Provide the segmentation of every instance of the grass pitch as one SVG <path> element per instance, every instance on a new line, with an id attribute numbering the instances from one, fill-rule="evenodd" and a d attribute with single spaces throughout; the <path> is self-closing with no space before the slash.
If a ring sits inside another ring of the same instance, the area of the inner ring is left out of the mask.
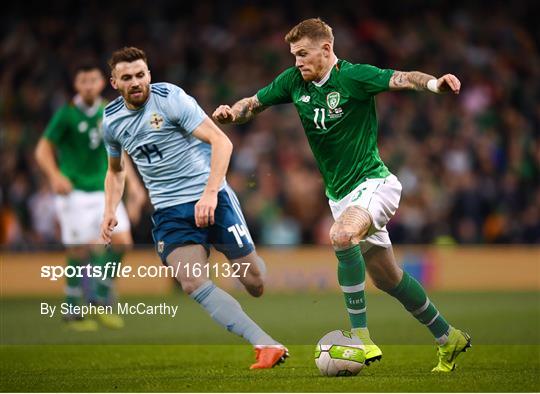
<path id="1" fill-rule="evenodd" d="M 164 301 L 181 305 L 176 318 L 157 316 L 126 316 L 126 328 L 117 332 L 105 329 L 90 333 L 75 333 L 67 330 L 59 319 L 39 316 L 39 304 L 44 301 L 59 303 L 59 299 L 1 299 L 1 346 L 0 390 L 5 391 L 77 391 L 124 392 L 137 391 L 306 392 L 430 392 L 467 392 L 480 391 L 503 392 L 536 392 L 540 390 L 540 297 L 538 293 L 465 293 L 431 294 L 431 298 L 452 324 L 469 332 L 473 340 L 473 348 L 458 359 L 458 369 L 452 374 L 433 374 L 429 371 L 436 363 L 435 347 L 428 331 L 407 314 L 393 298 L 380 294 L 368 294 L 368 316 L 371 333 L 384 352 L 383 361 L 365 368 L 358 377 L 330 378 L 320 377 L 313 360 L 314 345 L 321 336 L 334 329 L 348 327 L 347 317 L 342 308 L 342 294 L 267 295 L 260 299 L 252 299 L 243 295 L 238 297 L 245 310 L 273 336 L 288 345 L 291 356 L 284 365 L 265 371 L 251 371 L 247 368 L 254 361 L 253 350 L 233 335 L 224 331 L 211 320 L 198 305 L 183 295 L 172 295 Z M 162 298 L 133 298 L 122 301 L 158 304 Z"/>

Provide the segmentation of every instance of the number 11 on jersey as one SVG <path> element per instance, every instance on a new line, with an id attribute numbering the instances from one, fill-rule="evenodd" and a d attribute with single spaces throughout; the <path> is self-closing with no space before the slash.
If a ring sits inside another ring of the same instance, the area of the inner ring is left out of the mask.
<path id="1" fill-rule="evenodd" d="M 315 108 L 314 111 L 315 113 L 314 118 L 314 122 L 317 129 L 321 129 L 321 128 L 325 130 L 327 129 L 324 122 L 325 120 L 325 109 L 323 108 Z M 320 122 L 320 126 L 318 122 L 319 112 L 321 113 Z"/>

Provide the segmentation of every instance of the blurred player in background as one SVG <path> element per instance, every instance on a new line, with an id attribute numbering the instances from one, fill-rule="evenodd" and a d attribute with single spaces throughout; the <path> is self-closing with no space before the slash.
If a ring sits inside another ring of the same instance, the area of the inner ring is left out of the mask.
<path id="1" fill-rule="evenodd" d="M 103 143 L 101 127 L 105 102 L 100 95 L 105 86 L 105 79 L 99 67 L 92 64 L 78 66 L 76 70 L 74 80 L 75 95 L 71 102 L 63 106 L 54 114 L 37 146 L 35 153 L 36 159 L 40 167 L 46 175 L 56 195 L 56 209 L 60 224 L 62 240 L 67 249 L 67 264 L 72 266 L 85 265 L 89 263 L 105 266 L 108 261 L 117 262 L 121 260 L 124 250 L 132 245 L 129 219 L 124 205 L 120 204 L 118 208 L 119 225 L 112 237 L 115 246 L 106 250 L 99 244 L 100 226 L 105 207 L 104 186 L 107 163 L 106 150 Z M 65 291 L 67 304 L 78 305 L 86 301 L 105 305 L 111 301 L 112 279 L 84 278 L 90 281 L 91 292 L 88 299 L 83 301 L 83 288 L 80 277 L 68 277 Z M 135 218 L 145 199 L 145 192 L 132 168 L 129 173 L 130 201 Z M 98 328 L 97 321 L 70 314 L 66 319 L 69 327 L 79 331 L 92 331 Z M 113 314 L 97 315 L 102 324 L 110 328 L 121 328 L 124 323 L 120 316 Z"/>
<path id="2" fill-rule="evenodd" d="M 197 275 L 192 269 L 194 264 L 207 265 L 209 246 L 213 246 L 227 257 L 233 266 L 244 264 L 249 266 L 245 275 L 241 275 L 240 280 L 252 296 L 261 296 L 263 288 L 264 263 L 256 253 L 236 195 L 226 183 L 225 178 L 232 150 L 232 143 L 204 112 L 194 99 L 177 86 L 167 83 L 151 83 L 145 52 L 132 46 L 114 52 L 109 63 L 112 75 L 110 84 L 122 94 L 106 107 L 103 126 L 105 141 L 109 157 L 109 165 L 105 185 L 106 201 L 105 215 L 101 229 L 104 242 L 110 242 L 113 229 L 120 223 L 116 209 L 123 193 L 125 172 L 122 151 L 126 151 L 140 171 L 155 209 L 153 216 L 153 235 L 157 251 L 164 263 L 173 266 L 184 291 L 204 308 L 214 320 L 228 330 L 244 338 L 255 346 L 257 362 L 250 367 L 256 369 L 271 368 L 285 360 L 288 354 L 286 348 L 274 340 L 249 318 L 235 299 L 211 282 L 204 272 Z"/>
<path id="3" fill-rule="evenodd" d="M 240 100 L 232 106 L 223 105 L 214 110 L 213 119 L 222 123 L 244 123 L 269 106 L 285 103 L 294 103 L 324 180 L 330 207 L 335 221 L 330 231 L 330 236 L 338 261 L 338 280 L 343 292 L 353 331 L 366 345 L 366 364 L 382 358 L 382 350 L 372 342 L 367 326 L 365 297 L 364 293 L 366 268 L 377 287 L 398 299 L 414 317 L 428 328 L 437 341 L 439 361 L 433 371 L 453 371 L 456 357 L 470 346 L 470 337 L 465 333 L 450 326 L 427 296 L 423 286 L 396 264 L 386 225 L 398 208 L 401 192 L 401 183 L 389 171 L 380 158 L 377 146 L 377 120 L 374 95 L 389 90 L 410 90 L 459 93 L 460 81 L 450 73 L 438 78 L 419 72 L 406 72 L 383 69 L 363 64 L 353 64 L 337 58 L 333 50 L 334 37 L 331 28 L 321 20 L 313 18 L 303 21 L 292 29 L 285 37 L 296 60 L 295 66 L 286 70 L 254 96 Z"/>

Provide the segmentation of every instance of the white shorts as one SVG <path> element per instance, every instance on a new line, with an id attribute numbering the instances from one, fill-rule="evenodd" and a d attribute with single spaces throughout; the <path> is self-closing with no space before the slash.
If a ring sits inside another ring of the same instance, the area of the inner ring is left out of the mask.
<path id="1" fill-rule="evenodd" d="M 88 244 L 93 243 L 99 239 L 101 225 L 105 207 L 105 194 L 103 191 L 87 192 L 76 190 L 67 195 L 57 195 L 55 201 L 57 214 L 61 229 L 62 243 L 65 245 Z M 125 232 L 130 230 L 130 224 L 125 207 L 121 201 L 116 212 L 118 223 L 113 232 L 118 233 Z"/>
<path id="2" fill-rule="evenodd" d="M 362 252 L 366 251 L 373 245 L 385 247 L 389 247 L 391 243 L 386 225 L 393 216 L 398 208 L 401 195 L 402 186 L 396 176 L 391 174 L 385 178 L 381 178 L 369 179 L 360 184 L 350 193 L 342 199 L 338 201 L 329 200 L 329 204 L 331 209 L 334 220 L 337 220 L 342 213 L 350 206 L 359 206 L 367 210 L 371 216 L 372 220 L 372 224 L 365 239 L 360 244 Z"/>

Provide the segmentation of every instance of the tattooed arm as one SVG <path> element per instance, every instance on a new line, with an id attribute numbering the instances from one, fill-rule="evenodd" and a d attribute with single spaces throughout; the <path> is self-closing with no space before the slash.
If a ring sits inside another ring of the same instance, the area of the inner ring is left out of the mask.
<path id="1" fill-rule="evenodd" d="M 241 124 L 251 120 L 256 115 L 266 109 L 259 101 L 256 95 L 242 99 L 237 102 L 231 107 L 227 105 L 221 105 L 215 110 L 212 116 L 214 120 L 222 124 L 230 123 Z"/>
<path id="2" fill-rule="evenodd" d="M 436 78 L 428 74 L 416 71 L 407 72 L 399 71 L 395 71 L 390 80 L 389 85 L 390 89 L 393 90 L 409 89 L 410 90 L 427 90 L 427 84 L 429 80 Z"/>
<path id="3" fill-rule="evenodd" d="M 461 84 L 458 78 L 451 74 L 446 74 L 439 78 L 417 71 L 406 72 L 400 71 L 395 71 L 389 82 L 389 86 L 390 90 L 411 90 L 424 91 L 429 90 L 438 93 L 448 92 L 451 91 L 456 94 L 459 94 Z"/>

